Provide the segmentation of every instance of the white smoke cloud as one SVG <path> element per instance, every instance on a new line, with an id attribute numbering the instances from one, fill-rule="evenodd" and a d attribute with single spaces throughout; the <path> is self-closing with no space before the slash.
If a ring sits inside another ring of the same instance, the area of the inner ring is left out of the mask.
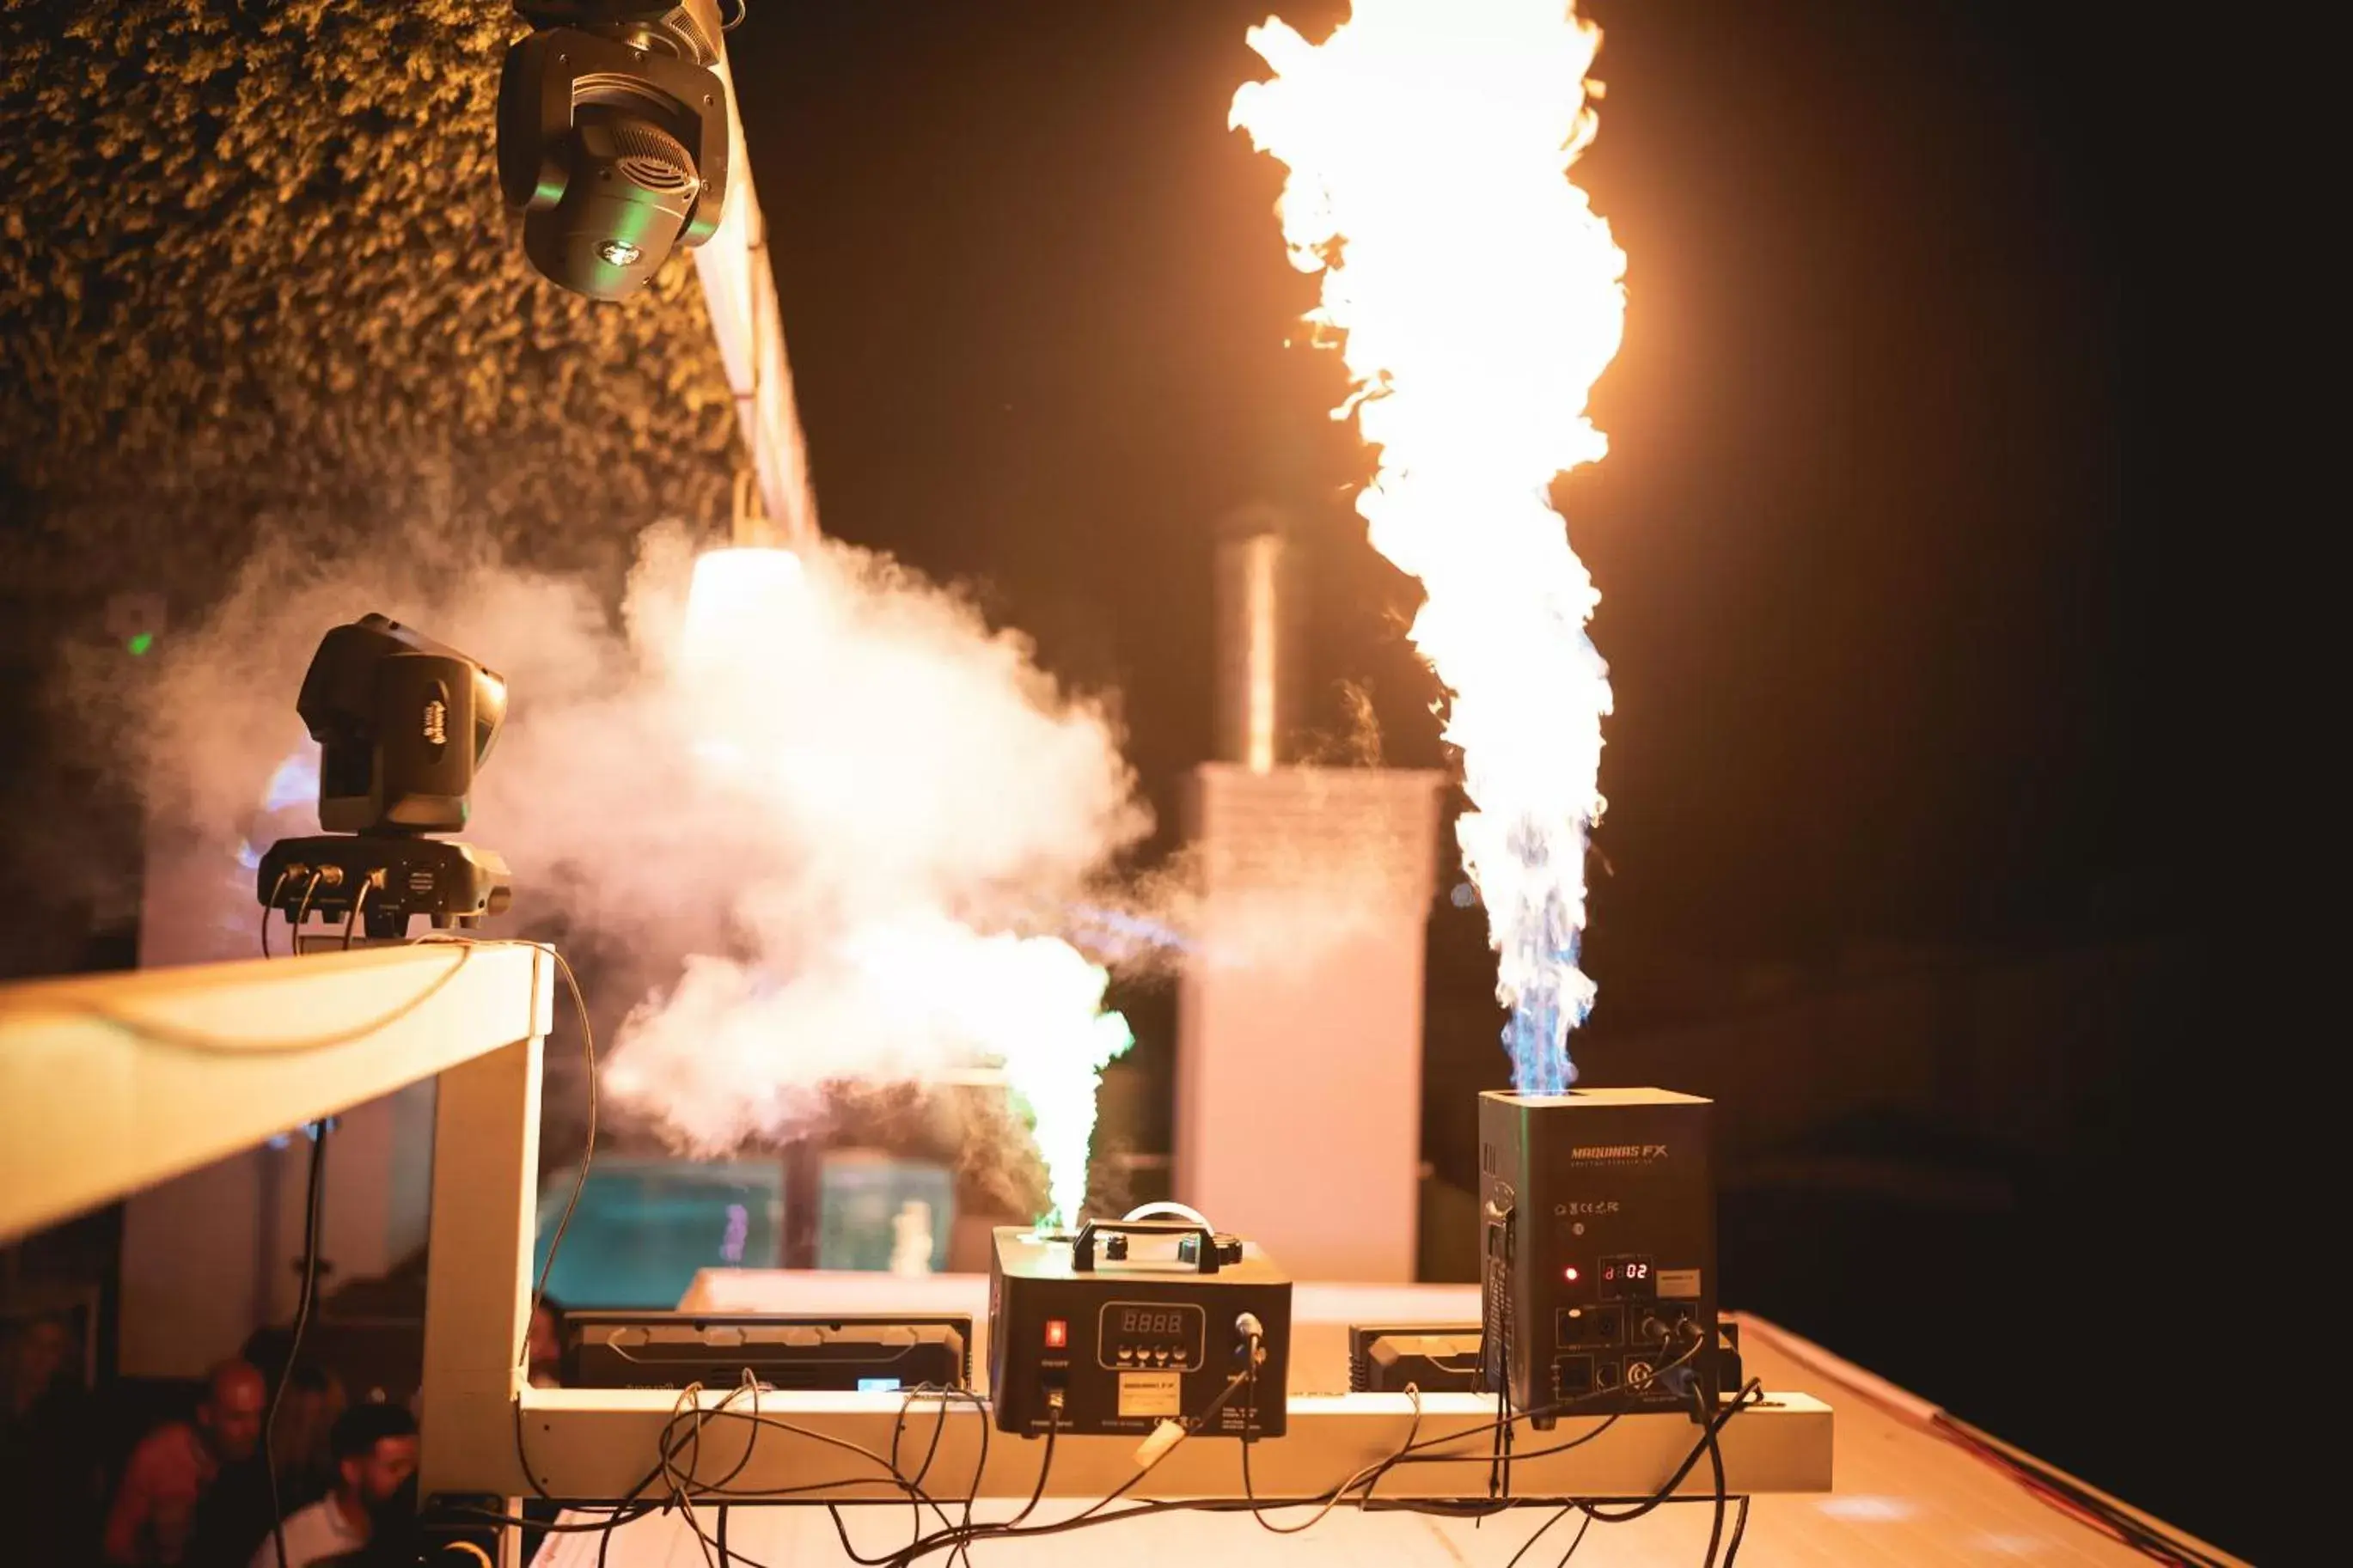
<path id="1" fill-rule="evenodd" d="M 1129 1043 L 1124 1022 L 1103 1012 L 1107 965 L 1131 975 L 1311 962 L 1319 945 L 1351 941 L 1398 897 L 1396 847 L 1318 799 L 1250 837 L 1247 867 L 1190 853 L 1140 879 L 1121 859 L 1150 829 L 1109 710 L 1055 683 L 1019 635 L 990 627 L 970 602 L 882 556 L 827 542 L 800 553 L 698 551 L 682 529 L 648 533 L 614 616 L 587 584 L 403 540 L 399 554 L 278 549 L 258 555 L 208 621 L 159 649 L 143 691 L 119 690 L 119 662 L 75 689 L 148 784 L 153 842 L 218 872 L 185 879 L 221 907 L 177 912 L 217 928 L 216 957 L 250 953 L 255 910 L 235 847 L 317 829 L 300 811 L 256 822 L 274 771 L 306 744 L 291 700 L 322 632 L 376 609 L 498 668 L 513 694 L 508 721 L 477 782 L 468 837 L 505 856 L 517 889 L 507 927 L 560 933 L 591 989 L 628 1016 L 604 1048 L 610 1103 L 690 1154 L 714 1155 L 829 1124 L 849 1084 L 971 1082 L 973 1068 L 999 1073 L 1030 1121 L 1058 1210 L 1072 1217 L 1083 1194 L 1100 1068 Z M 965 1169 L 1001 1195 L 1031 1186 L 1011 1122 L 963 1094 Z"/>
<path id="2" fill-rule="evenodd" d="M 1099 1069 L 1128 1042 L 1123 1023 L 1101 1015 L 1105 972 L 1051 934 L 1150 825 L 1105 707 L 1060 689 L 1018 635 L 991 628 L 969 602 L 881 556 L 828 542 L 796 557 L 727 552 L 701 559 L 683 531 L 658 530 L 644 539 L 617 629 L 582 584 L 472 560 L 312 565 L 283 553 L 259 559 L 206 627 L 175 642 L 128 732 L 143 754 L 160 831 L 249 820 L 272 767 L 302 740 L 290 700 L 322 632 L 374 608 L 499 668 L 514 694 L 510 719 L 477 783 L 468 837 L 502 852 L 515 874 L 517 921 L 560 915 L 569 936 L 628 956 L 644 996 L 607 1051 L 608 1089 L 683 1150 L 711 1154 L 788 1132 L 829 1080 L 923 1079 L 995 1063 L 1033 1116 L 1058 1205 L 1072 1215 L 1082 1194 Z"/>
<path id="3" fill-rule="evenodd" d="M 1119 1015 L 1101 1013 L 1106 973 L 1065 942 L 1051 937 L 981 932 L 934 912 L 911 908 L 892 917 L 850 925 L 802 956 L 786 979 L 761 965 L 707 956 L 689 957 L 681 982 L 633 1013 L 604 1083 L 627 1101 L 657 1110 L 688 1152 L 714 1155 L 818 1114 L 819 1089 L 835 1082 L 924 1081 L 969 1065 L 996 1064 L 1031 1117 L 1055 1211 L 1074 1218 L 1084 1197 L 1099 1073 L 1134 1041 Z"/>
<path id="4" fill-rule="evenodd" d="M 1103 709 L 1064 693 L 1036 668 L 1027 641 L 987 627 L 972 606 L 881 558 L 828 544 L 802 554 L 723 551 L 696 562 L 682 615 L 667 544 L 657 543 L 633 585 L 630 604 L 664 710 L 638 721 L 686 758 L 696 818 L 741 942 L 738 956 L 696 955 L 675 987 L 648 1000 L 624 1026 L 607 1084 L 627 1101 L 654 1112 L 684 1147 L 712 1153 L 792 1124 L 817 1086 L 840 1079 L 923 1079 L 965 1066 L 997 1063 L 1031 1113 L 1057 1210 L 1074 1217 L 1083 1194 L 1099 1071 L 1132 1041 L 1120 1020 L 1100 1016 L 1107 974 L 1059 939 L 1016 930 L 1043 915 L 1050 924 L 1149 824 Z"/>

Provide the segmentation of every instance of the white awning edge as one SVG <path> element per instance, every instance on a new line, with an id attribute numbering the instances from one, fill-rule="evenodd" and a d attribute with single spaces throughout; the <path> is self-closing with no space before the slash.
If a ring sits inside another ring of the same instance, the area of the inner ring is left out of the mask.
<path id="1" fill-rule="evenodd" d="M 730 186 L 720 226 L 693 254 L 726 377 L 733 393 L 744 442 L 755 477 L 761 519 L 737 521 L 737 544 L 799 545 L 815 541 L 818 531 L 816 509 L 766 246 L 765 222 L 757 198 L 730 68 L 723 57 L 717 69 L 729 87 Z"/>

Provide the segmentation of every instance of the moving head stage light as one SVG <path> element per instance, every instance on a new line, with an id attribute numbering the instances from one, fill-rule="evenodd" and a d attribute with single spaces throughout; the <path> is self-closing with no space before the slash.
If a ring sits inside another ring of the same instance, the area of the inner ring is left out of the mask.
<path id="1" fill-rule="evenodd" d="M 517 0 L 516 8 L 534 30 L 510 48 L 502 70 L 497 114 L 500 179 L 508 205 L 524 216 L 524 251 L 539 272 L 565 289 L 596 299 L 617 300 L 637 292 L 674 250 L 700 246 L 720 225 L 729 182 L 730 127 L 726 84 L 714 69 L 721 58 L 721 34 L 742 18 L 745 0 Z"/>
<path id="2" fill-rule="evenodd" d="M 478 662 L 381 615 L 371 614 L 325 634 L 304 679 L 296 708 L 321 750 L 319 816 L 324 835 L 279 841 L 260 858 L 256 892 L 265 910 L 281 911 L 297 932 L 309 914 L 343 921 L 347 944 L 363 914 L 366 937 L 381 941 L 402 938 L 415 914 L 427 915 L 436 927 L 473 927 L 509 906 L 512 887 L 502 858 L 473 846 L 424 836 L 462 828 L 469 818 L 470 784 L 506 714 L 507 690 L 504 679 Z"/>

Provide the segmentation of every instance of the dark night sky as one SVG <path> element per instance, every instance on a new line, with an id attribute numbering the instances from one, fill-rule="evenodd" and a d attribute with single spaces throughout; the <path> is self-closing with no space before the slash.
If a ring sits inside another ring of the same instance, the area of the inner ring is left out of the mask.
<path id="1" fill-rule="evenodd" d="M 1562 487 L 1574 534 L 1606 596 L 1595 630 L 1618 685 L 1603 784 L 1612 802 L 1596 928 L 1733 956 L 1777 955 L 1863 935 L 2009 941 L 2129 921 L 2136 879 L 2156 868 L 2135 804 L 2133 538 L 2123 526 L 2125 286 L 2114 189 L 2077 105 L 2063 39 L 2008 37 L 1954 11 L 1808 0 L 1792 7 L 1683 3 L 1602 8 L 1609 99 L 1583 177 L 1630 256 L 1629 340 L 1594 405 L 1614 453 Z M 1397 636 L 1414 593 L 1363 544 L 1344 489 L 1366 471 L 1360 448 L 1320 416 L 1339 386 L 1335 363 L 1282 342 L 1314 286 L 1284 265 L 1270 208 L 1282 172 L 1223 126 L 1231 89 L 1259 70 L 1241 37 L 1264 4 L 1191 0 L 1182 5 L 758 6 L 732 42 L 828 530 L 990 586 L 994 608 L 1037 636 L 1052 668 L 1124 694 L 1135 759 L 1158 796 L 1208 742 L 1208 540 L 1223 512 L 1260 496 L 1302 509 L 1324 539 L 1316 677 L 1372 681 L 1395 762 L 1436 762 L 1433 689 Z M 1341 9 L 1328 3 L 1285 13 L 1314 35 Z"/>

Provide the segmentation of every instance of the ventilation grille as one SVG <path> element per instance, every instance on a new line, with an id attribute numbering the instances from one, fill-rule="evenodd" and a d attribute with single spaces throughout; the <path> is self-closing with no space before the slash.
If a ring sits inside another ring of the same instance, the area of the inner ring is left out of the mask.
<path id="1" fill-rule="evenodd" d="M 1487 1262 L 1482 1283 L 1482 1380 L 1486 1390 L 1494 1391 L 1509 1386 L 1508 1347 L 1513 1327 L 1512 1275 L 1508 1263 L 1493 1258 Z"/>
<path id="2" fill-rule="evenodd" d="M 686 47 L 688 57 L 697 64 L 709 65 L 717 60 L 719 54 L 718 40 L 706 32 L 691 6 L 681 5 L 672 9 L 659 25 Z M 729 10 L 727 0 L 722 0 L 720 10 Z"/>
<path id="3" fill-rule="evenodd" d="M 681 143 L 659 129 L 637 120 L 621 120 L 612 126 L 617 169 L 626 177 L 645 189 L 667 194 L 684 190 L 693 185 L 692 160 Z"/>

